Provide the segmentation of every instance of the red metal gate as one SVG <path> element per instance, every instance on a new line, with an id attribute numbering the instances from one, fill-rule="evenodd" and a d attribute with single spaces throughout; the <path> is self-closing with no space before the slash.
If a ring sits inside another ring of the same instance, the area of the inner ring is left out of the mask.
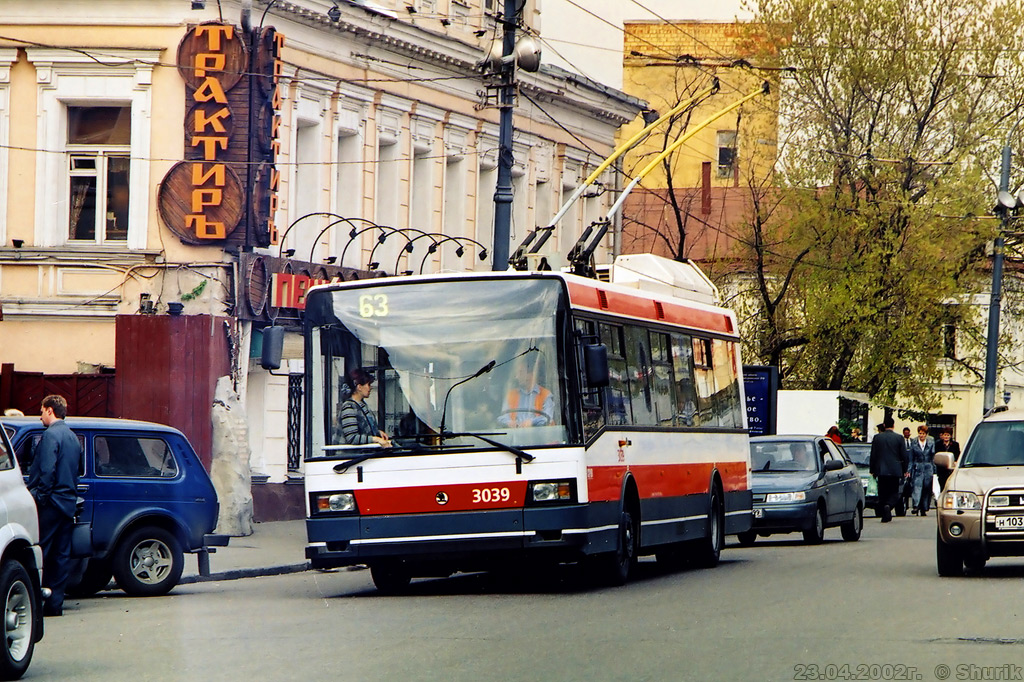
<path id="1" fill-rule="evenodd" d="M 46 395 L 55 394 L 63 396 L 67 400 L 69 416 L 111 417 L 114 401 L 114 374 L 47 374 L 40 372 L 14 371 L 14 364 L 0 365 L 0 411 L 10 408 L 16 408 L 28 415 L 39 414 L 41 401 Z"/>

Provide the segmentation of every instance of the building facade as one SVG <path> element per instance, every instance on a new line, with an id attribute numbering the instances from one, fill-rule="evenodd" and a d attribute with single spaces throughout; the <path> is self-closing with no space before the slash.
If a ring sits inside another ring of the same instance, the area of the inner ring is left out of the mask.
<path id="1" fill-rule="evenodd" d="M 756 69 L 754 28 L 750 24 L 707 21 L 626 21 L 623 51 L 623 82 L 625 91 L 647 101 L 654 113 L 663 114 L 678 104 L 707 91 L 717 78 L 718 89 L 658 128 L 627 155 L 622 166 L 628 176 L 640 172 L 649 162 L 683 135 L 693 135 L 650 173 L 627 199 L 623 209 L 622 250 L 628 253 L 654 252 L 667 257 L 684 257 L 699 261 L 712 277 L 722 273 L 721 264 L 728 261 L 737 226 L 747 217 L 753 194 L 770 188 L 777 151 L 778 96 L 774 73 Z M 709 123 L 711 118 L 735 102 L 761 90 L 767 82 L 771 92 L 758 96 Z M 634 122 L 621 129 L 623 139 L 640 129 L 642 122 Z"/>
<path id="2" fill-rule="evenodd" d="M 300 396 L 302 292 L 313 283 L 329 279 L 493 268 L 493 204 L 498 162 L 498 120 L 494 84 L 481 62 L 499 35 L 495 0 L 323 0 L 281 1 L 112 0 L 106 3 L 8 0 L 0 21 L 0 357 L 0 406 L 36 410 L 39 392 L 85 376 L 112 377 L 102 401 L 82 388 L 78 412 L 160 420 L 183 429 L 201 452 L 210 448 L 209 416 L 217 377 L 228 375 L 248 415 L 256 517 L 261 520 L 301 515 Z M 613 147 L 616 131 L 644 107 L 637 99 L 556 68 L 543 66 L 538 73 L 519 72 L 515 115 L 511 249 L 537 224 L 545 224 L 567 195 Z M 261 328 L 274 323 L 289 327 L 286 373 L 274 376 L 258 367 Z M 551 249 L 576 241 L 586 216 L 599 212 L 609 196 L 587 197 L 573 219 L 562 221 Z M 522 11 L 523 31 L 539 24 L 540 8 L 530 0 Z"/>

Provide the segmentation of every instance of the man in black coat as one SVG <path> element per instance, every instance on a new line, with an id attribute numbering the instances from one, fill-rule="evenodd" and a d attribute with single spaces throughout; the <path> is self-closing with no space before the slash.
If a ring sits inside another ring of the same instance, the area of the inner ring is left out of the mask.
<path id="1" fill-rule="evenodd" d="M 894 432 L 894 420 L 887 416 L 884 421 L 884 431 L 873 437 L 869 465 L 871 474 L 877 479 L 879 504 L 881 504 L 881 522 L 889 522 L 892 518 L 892 510 L 896 505 L 902 481 L 908 470 L 908 462 L 904 439 Z"/>
<path id="2" fill-rule="evenodd" d="M 36 503 L 39 521 L 40 541 L 44 561 L 43 582 L 53 592 L 44 607 L 44 616 L 62 616 L 65 587 L 70 576 L 71 543 L 77 500 L 77 489 L 82 453 L 79 440 L 65 423 L 67 404 L 61 395 L 49 395 L 42 400 L 40 420 L 47 427 L 35 449 L 29 472 L 28 488 Z"/>

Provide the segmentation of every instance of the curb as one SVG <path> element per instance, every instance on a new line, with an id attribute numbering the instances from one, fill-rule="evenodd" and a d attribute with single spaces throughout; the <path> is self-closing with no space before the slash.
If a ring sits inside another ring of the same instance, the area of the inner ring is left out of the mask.
<path id="1" fill-rule="evenodd" d="M 310 569 L 309 562 L 304 563 L 254 568 L 236 569 L 220 572 L 212 573 L 206 576 L 195 574 L 181 577 L 178 584 L 188 584 L 206 582 L 242 579 L 243 578 L 272 576 L 303 572 Z"/>

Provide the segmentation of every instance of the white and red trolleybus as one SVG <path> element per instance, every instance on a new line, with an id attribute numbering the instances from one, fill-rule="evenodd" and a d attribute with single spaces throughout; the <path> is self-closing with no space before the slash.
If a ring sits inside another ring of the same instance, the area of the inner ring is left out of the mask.
<path id="1" fill-rule="evenodd" d="M 695 268 L 684 274 L 689 290 L 666 284 L 646 286 L 637 269 L 686 267 L 646 255 L 642 263 L 615 262 L 611 283 L 558 272 L 509 272 L 378 278 L 311 288 L 305 306 L 307 556 L 315 569 L 366 563 L 379 590 L 399 590 L 412 578 L 486 569 L 521 560 L 582 563 L 612 584 L 624 583 L 640 554 L 713 566 L 718 562 L 725 536 L 751 528 L 749 456 L 736 319 L 732 312 L 712 304 L 713 286 Z M 394 447 L 348 445 L 338 421 L 346 397 L 345 376 L 360 367 L 376 379 L 367 404 Z M 615 284 L 617 270 L 630 276 L 632 285 Z"/>

